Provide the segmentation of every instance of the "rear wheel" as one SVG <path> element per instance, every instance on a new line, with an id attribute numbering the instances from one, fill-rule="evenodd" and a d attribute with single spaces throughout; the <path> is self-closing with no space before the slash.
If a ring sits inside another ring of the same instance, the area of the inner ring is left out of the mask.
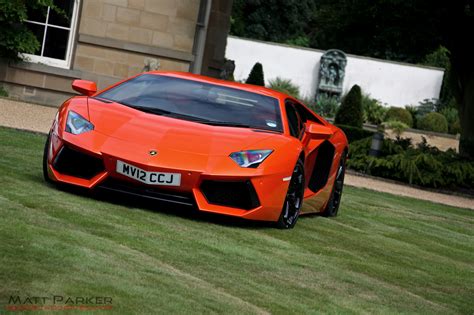
<path id="1" fill-rule="evenodd" d="M 294 227 L 299 217 L 303 201 L 304 191 L 304 185 L 305 181 L 304 174 L 304 164 L 302 160 L 298 160 L 291 177 L 288 190 L 280 217 L 277 223 L 277 227 L 283 229 L 289 229 Z"/>
<path id="2" fill-rule="evenodd" d="M 337 216 L 338 211 L 342 195 L 344 180 L 345 172 L 346 152 L 341 157 L 334 184 L 332 193 L 327 205 L 323 213 L 324 216 L 329 217 L 333 217 Z"/>

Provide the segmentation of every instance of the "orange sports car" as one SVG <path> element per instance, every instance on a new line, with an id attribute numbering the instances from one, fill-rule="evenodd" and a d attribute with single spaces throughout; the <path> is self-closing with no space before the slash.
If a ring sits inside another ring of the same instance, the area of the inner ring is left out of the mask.
<path id="1" fill-rule="evenodd" d="M 71 86 L 83 95 L 70 98 L 60 108 L 52 125 L 45 147 L 43 163 L 44 176 L 47 181 L 84 187 L 93 190 L 103 189 L 193 207 L 203 211 L 256 220 L 275 221 L 280 228 L 292 228 L 301 213 L 320 212 L 327 216 L 336 216 L 342 193 L 348 145 L 346 137 L 340 129 L 330 124 L 297 100 L 287 95 L 262 87 L 224 81 L 187 73 L 155 71 L 141 74 L 118 83 L 97 93 L 96 83 L 76 79 Z"/>

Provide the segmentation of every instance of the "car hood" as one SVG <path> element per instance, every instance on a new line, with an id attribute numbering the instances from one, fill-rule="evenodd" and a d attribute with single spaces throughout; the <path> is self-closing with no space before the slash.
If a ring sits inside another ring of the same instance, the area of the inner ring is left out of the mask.
<path id="1" fill-rule="evenodd" d="M 263 140 L 273 137 L 280 137 L 281 134 L 245 128 L 214 126 L 163 116 L 147 113 L 116 103 L 106 103 L 90 98 L 88 103 L 89 109 L 89 118 L 95 127 L 95 131 L 107 136 L 120 140 L 131 145 L 150 149 L 154 148 L 164 150 L 196 155 L 216 155 L 227 156 L 233 152 L 248 149 L 270 149 L 268 141 Z M 254 146 L 263 141 L 267 146 L 261 148 Z"/>

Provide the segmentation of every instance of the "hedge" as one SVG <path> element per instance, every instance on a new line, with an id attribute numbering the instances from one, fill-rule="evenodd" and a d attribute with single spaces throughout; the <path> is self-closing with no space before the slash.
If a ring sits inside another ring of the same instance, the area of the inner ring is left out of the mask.
<path id="1" fill-rule="evenodd" d="M 367 138 L 354 142 L 350 145 L 349 152 L 350 158 L 347 163 L 348 168 L 375 176 L 382 177 L 420 186 L 438 188 L 447 188 L 456 190 L 460 188 L 467 189 L 471 191 L 474 189 L 474 161 L 461 158 L 454 150 L 449 150 L 444 152 L 434 147 L 428 145 L 424 142 L 413 148 L 409 139 L 393 140 L 384 139 L 381 155 L 377 157 L 369 156 L 368 153 L 371 143 L 371 139 Z"/>

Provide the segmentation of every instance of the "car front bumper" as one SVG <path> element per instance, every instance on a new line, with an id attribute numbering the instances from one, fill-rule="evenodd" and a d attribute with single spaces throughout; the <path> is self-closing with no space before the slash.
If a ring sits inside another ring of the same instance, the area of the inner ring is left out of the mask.
<path id="1" fill-rule="evenodd" d="M 230 158 L 221 156 L 196 156 L 182 152 L 169 152 L 159 148 L 157 158 L 148 154 L 151 148 L 136 145 L 92 131 L 81 135 L 74 135 L 63 132 L 59 135 L 52 131 L 48 153 L 48 173 L 50 178 L 58 182 L 82 187 L 93 190 L 104 189 L 160 201 L 170 202 L 180 205 L 193 206 L 202 211 L 234 216 L 253 220 L 276 221 L 279 217 L 288 187 L 288 181 L 281 180 L 288 177 L 288 171 L 274 172 L 260 168 L 249 169 L 238 167 Z M 180 187 L 153 185 L 148 185 L 120 174 L 116 170 L 117 160 L 123 161 L 144 170 L 152 172 L 181 173 L 181 182 Z"/>

